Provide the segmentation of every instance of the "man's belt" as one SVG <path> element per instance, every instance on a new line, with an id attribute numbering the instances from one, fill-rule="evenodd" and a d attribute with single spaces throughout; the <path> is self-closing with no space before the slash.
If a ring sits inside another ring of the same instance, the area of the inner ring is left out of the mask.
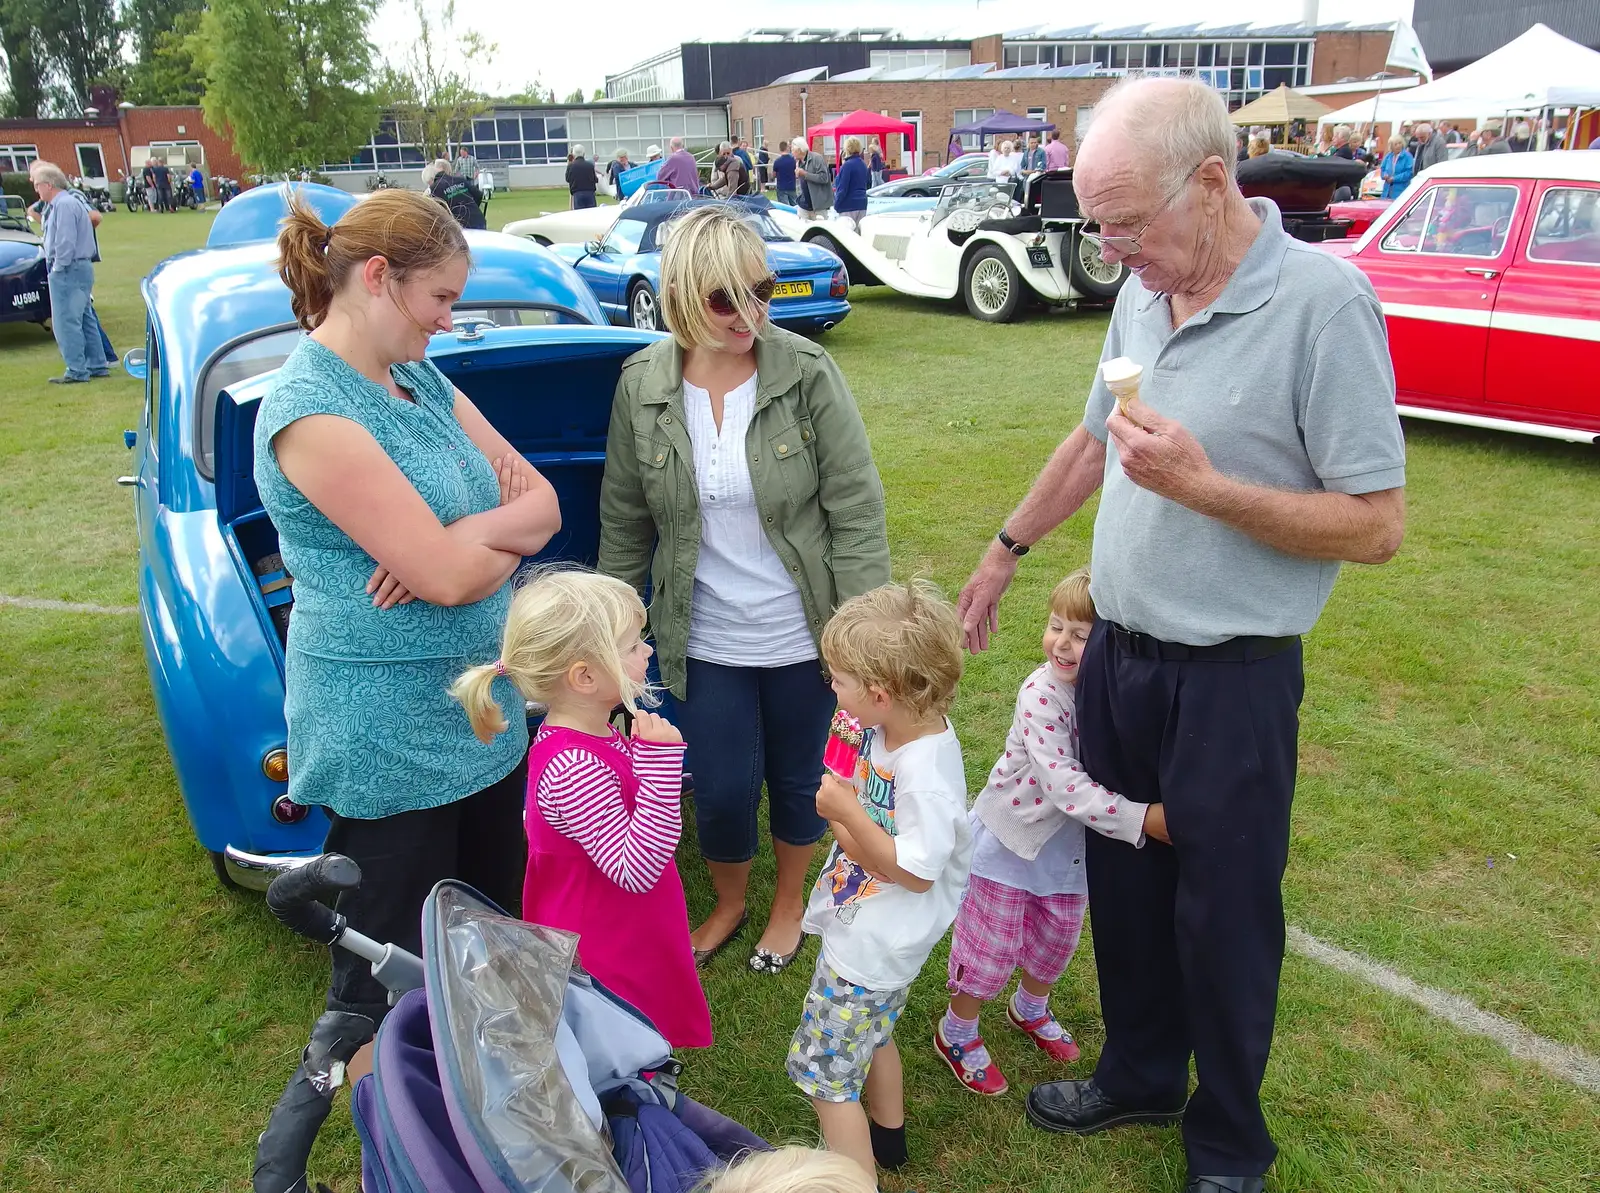
<path id="1" fill-rule="evenodd" d="M 1249 662 L 1274 656 L 1300 643 L 1300 637 L 1238 636 L 1213 645 L 1199 646 L 1164 641 L 1147 634 L 1132 631 L 1114 622 L 1107 622 L 1108 630 L 1120 650 L 1133 656 L 1170 662 L 1181 661 Z"/>

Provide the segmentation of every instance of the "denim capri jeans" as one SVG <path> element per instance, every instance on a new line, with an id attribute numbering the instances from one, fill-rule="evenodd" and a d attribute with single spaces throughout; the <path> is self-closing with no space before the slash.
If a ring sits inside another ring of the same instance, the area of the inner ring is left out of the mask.
<path id="1" fill-rule="evenodd" d="M 836 701 L 818 660 L 771 668 L 725 666 L 691 658 L 687 660 L 687 699 L 677 702 L 677 722 L 687 745 L 686 763 L 694 778 L 694 806 L 700 852 L 707 862 L 740 864 L 755 858 L 759 844 L 758 812 L 764 784 L 768 795 L 770 832 L 775 841 L 798 846 L 815 844 L 825 834 L 826 822 L 816 813 L 815 800 L 823 772 L 822 755 Z"/>

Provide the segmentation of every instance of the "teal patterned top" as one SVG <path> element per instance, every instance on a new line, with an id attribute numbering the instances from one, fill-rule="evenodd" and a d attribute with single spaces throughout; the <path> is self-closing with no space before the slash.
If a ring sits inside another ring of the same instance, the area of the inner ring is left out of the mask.
<path id="1" fill-rule="evenodd" d="M 324 806 L 342 816 L 369 819 L 447 804 L 491 785 L 514 769 L 529 748 L 523 702 L 508 680 L 497 680 L 495 692 L 511 728 L 486 746 L 474 737 L 463 709 L 448 695 L 448 687 L 466 666 L 495 659 L 512 592 L 511 583 L 477 603 L 449 608 L 418 600 L 386 610 L 375 608 L 364 588 L 377 562 L 309 502 L 278 468 L 271 440 L 286 425 L 308 415 L 329 414 L 350 419 L 369 431 L 444 524 L 498 506 L 500 489 L 492 466 L 455 419 L 453 386 L 431 362 L 393 365 L 392 377 L 415 401 L 400 401 L 309 336 L 291 352 L 261 404 L 255 429 L 254 476 L 264 506 L 277 529 L 285 568 L 294 578 L 294 604 L 287 636 L 286 677 L 290 797 L 298 803 Z"/>

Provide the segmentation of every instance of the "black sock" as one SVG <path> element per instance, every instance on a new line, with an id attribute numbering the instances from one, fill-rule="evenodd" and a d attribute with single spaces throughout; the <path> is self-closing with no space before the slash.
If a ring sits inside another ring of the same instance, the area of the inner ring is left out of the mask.
<path id="1" fill-rule="evenodd" d="M 869 1127 L 873 1154 L 877 1164 L 888 1170 L 898 1170 L 908 1162 L 905 1128 L 903 1124 L 897 1127 L 885 1127 L 869 1119 Z"/>

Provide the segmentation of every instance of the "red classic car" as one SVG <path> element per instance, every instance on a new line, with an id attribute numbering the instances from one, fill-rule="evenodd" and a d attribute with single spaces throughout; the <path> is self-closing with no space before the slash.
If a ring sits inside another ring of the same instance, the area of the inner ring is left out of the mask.
<path id="1" fill-rule="evenodd" d="M 1600 152 L 1561 151 L 1480 157 L 1441 163 L 1420 176 L 1359 239 L 1323 242 L 1319 247 L 1347 258 L 1368 274 L 1384 307 L 1402 415 L 1592 443 L 1600 440 Z"/>
<path id="2" fill-rule="evenodd" d="M 1334 202 L 1329 205 L 1327 215 L 1331 221 L 1349 221 L 1349 237 L 1360 237 L 1392 203 L 1393 199 L 1367 198 Z"/>

